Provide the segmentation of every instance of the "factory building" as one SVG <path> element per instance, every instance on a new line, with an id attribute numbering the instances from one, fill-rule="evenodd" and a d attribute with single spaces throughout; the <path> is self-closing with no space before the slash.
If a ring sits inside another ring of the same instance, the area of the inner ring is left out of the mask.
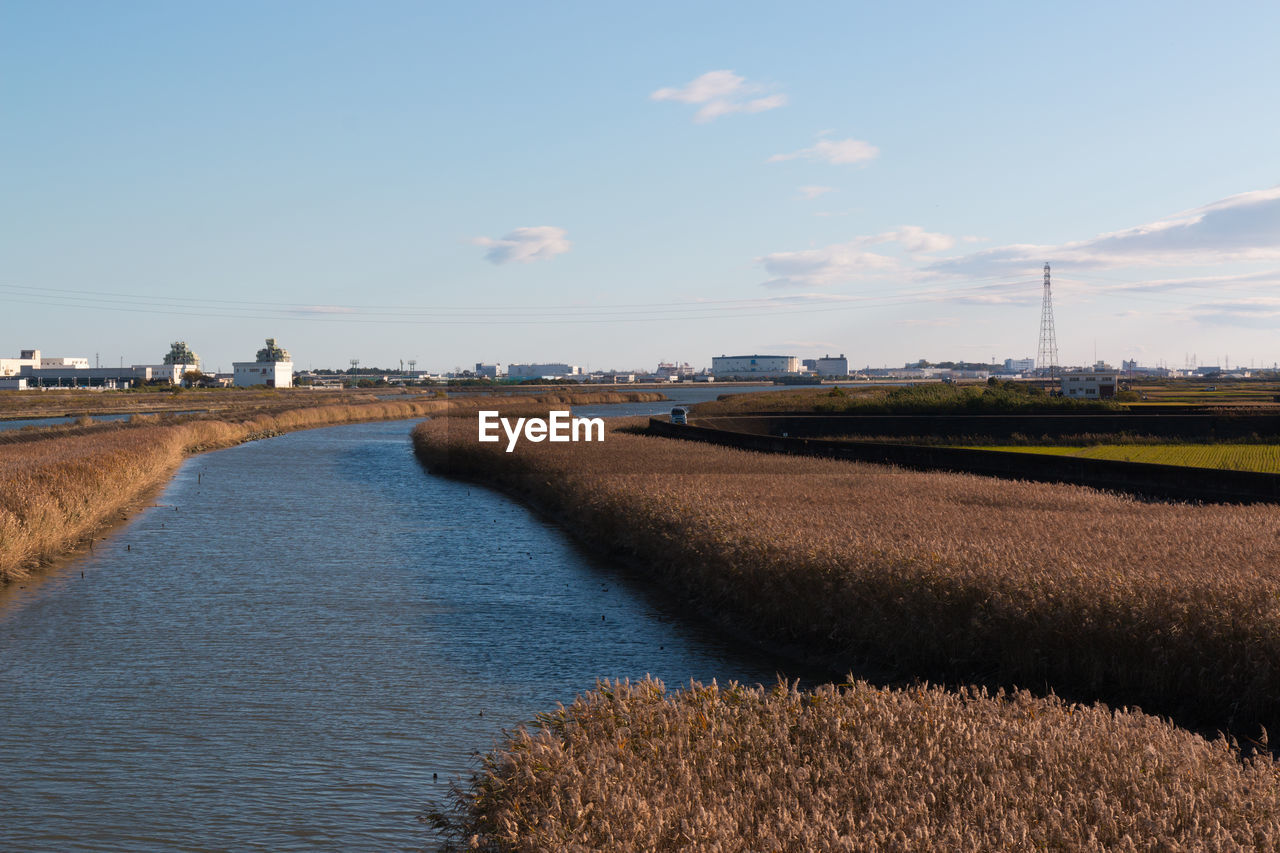
<path id="1" fill-rule="evenodd" d="M 28 387 L 84 387 L 113 389 L 130 387 L 151 381 L 152 377 L 150 368 L 145 366 L 96 368 L 86 367 L 54 367 L 24 370 L 22 376 L 27 379 Z"/>
<path id="2" fill-rule="evenodd" d="M 2 387 L 9 389 L 52 387 L 85 387 L 108 388 L 128 387 L 151 379 L 150 370 L 144 366 L 97 368 L 90 367 L 88 359 L 79 357 L 44 357 L 38 349 L 21 350 L 19 358 L 0 358 L 0 378 L 4 381 Z"/>
<path id="3" fill-rule="evenodd" d="M 730 357 L 724 355 L 712 358 L 712 373 L 718 380 L 738 378 L 772 378 L 798 374 L 800 370 L 800 362 L 797 356 L 763 355 L 756 354 Z"/>
<path id="4" fill-rule="evenodd" d="M 266 386 L 272 388 L 290 388 L 293 384 L 293 363 L 288 352 L 277 345 L 275 338 L 267 338 L 265 348 L 258 350 L 255 362 L 233 362 L 233 385 L 239 387 Z"/>
<path id="5" fill-rule="evenodd" d="M 844 377 L 849 374 L 848 361 L 843 353 L 837 357 L 826 355 L 816 360 L 814 372 L 821 377 Z"/>
<path id="6" fill-rule="evenodd" d="M 507 370 L 498 363 L 476 363 L 474 372 L 476 376 L 485 378 L 496 379 L 507 374 Z"/>
<path id="7" fill-rule="evenodd" d="M 1019 373 L 1029 373 L 1035 370 L 1035 359 L 1031 357 L 1019 359 L 1008 358 L 1004 360 L 1003 367 L 1006 372 Z"/>
<path id="8" fill-rule="evenodd" d="M 671 381 L 693 380 L 695 372 L 694 368 L 686 362 L 685 363 L 665 362 L 660 362 L 654 374 L 659 380 Z"/>
<path id="9" fill-rule="evenodd" d="M 42 363 L 40 350 L 21 350 L 19 358 L 0 358 L 0 376 L 19 376 L 24 369 L 38 369 Z M 87 358 L 85 362 L 87 367 Z"/>
<path id="10" fill-rule="evenodd" d="M 540 378 L 557 379 L 582 376 L 583 372 L 582 367 L 563 363 L 531 363 L 527 364 L 509 364 L 507 370 L 507 377 L 515 379 L 523 379 Z"/>

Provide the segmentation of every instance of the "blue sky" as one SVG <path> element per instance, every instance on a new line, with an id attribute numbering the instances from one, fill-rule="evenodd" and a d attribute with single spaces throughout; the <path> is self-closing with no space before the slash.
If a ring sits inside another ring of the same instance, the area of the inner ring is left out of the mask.
<path id="1" fill-rule="evenodd" d="M 653 367 L 660 358 L 705 365 L 722 352 L 846 353 L 855 365 L 1035 355 L 1043 261 L 1053 263 L 1059 351 L 1065 363 L 1136 357 L 1142 362 L 1264 364 L 1280 361 L 1280 109 L 1280 7 L 1273 3 L 895 4 L 547 4 L 0 2 L 0 348 L 151 363 L 181 337 L 213 368 L 247 357 L 274 335 L 302 366 L 395 365 L 402 359 L 436 371 L 483 361 L 568 361 L 597 368 Z"/>

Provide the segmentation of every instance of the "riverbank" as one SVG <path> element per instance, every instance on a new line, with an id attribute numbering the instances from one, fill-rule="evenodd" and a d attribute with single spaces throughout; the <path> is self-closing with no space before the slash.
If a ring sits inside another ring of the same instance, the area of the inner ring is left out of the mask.
<path id="1" fill-rule="evenodd" d="M 772 456 L 612 431 L 602 445 L 522 445 L 509 455 L 474 442 L 474 431 L 429 424 L 415 429 L 415 450 L 433 471 L 493 485 L 549 513 L 587 544 L 652 568 L 654 580 L 695 601 L 701 610 L 771 643 L 789 645 L 854 668 L 867 660 L 903 673 L 953 683 L 1048 685 L 1071 696 L 1145 707 L 1195 726 L 1254 735 L 1258 725 L 1280 725 L 1280 552 L 1274 538 L 1275 507 L 1154 504 L 1080 487 L 1007 481 L 824 460 Z"/>
<path id="2" fill-rule="evenodd" d="M 1068 704 L 1054 698 L 930 687 L 888 691 L 860 682 L 805 691 L 694 684 L 669 694 L 660 681 L 605 683 L 512 736 L 500 749 L 486 756 L 471 788 L 458 794 L 463 818 L 451 828 L 472 849 L 507 851 L 562 850 L 991 850 L 1274 849 L 1280 842 L 1280 766 L 1268 755 L 1244 759 L 1222 739 L 1211 742 L 1141 712 Z"/>
<path id="3" fill-rule="evenodd" d="M 1280 695 L 1280 552 L 1272 543 L 1275 508 L 1151 504 L 1082 488 L 908 471 L 825 460 L 783 458 L 611 430 L 602 445 L 521 445 L 510 455 L 476 443 L 474 423 L 453 419 L 421 425 L 414 430 L 415 450 L 432 471 L 493 486 L 551 515 L 588 546 L 650 568 L 654 581 L 697 602 L 702 612 L 761 638 L 856 666 L 869 659 L 906 673 L 950 682 L 1018 683 L 1147 708 L 1205 727 L 1256 733 L 1258 721 L 1274 726 L 1275 697 Z M 741 716 L 766 697 L 730 701 L 718 736 L 701 745 L 710 764 L 782 750 L 788 756 L 740 801 L 729 784 L 708 789 L 680 775 L 676 758 L 706 731 L 637 727 L 637 713 L 666 699 L 607 701 L 591 693 L 582 701 L 595 709 L 580 721 L 517 737 L 487 758 L 483 772 L 463 798 L 466 828 L 498 849 L 537 849 L 522 839 L 530 832 L 548 844 L 648 849 L 655 840 L 625 833 L 656 822 L 688 840 L 704 814 L 749 815 L 757 796 L 794 776 L 843 779 L 805 796 L 838 798 L 849 780 L 872 772 L 888 787 L 908 785 L 886 756 L 813 777 L 814 755 L 860 749 L 861 730 L 837 727 L 847 738 L 820 752 L 784 750 Z M 917 757 L 926 766 L 948 766 L 957 729 L 995 727 L 1013 752 L 985 744 L 987 813 L 1018 812 L 1034 824 L 1045 797 L 1057 796 L 1066 822 L 1048 821 L 1060 846 L 1083 846 L 1115 829 L 1136 839 L 1167 836 L 1196 844 L 1229 824 L 1265 844 L 1277 827 L 1277 800 L 1254 804 L 1255 783 L 1242 783 L 1215 802 L 1188 801 L 1162 818 L 1153 804 L 1175 802 L 1219 770 L 1179 759 L 1172 762 L 1191 776 L 1154 769 L 1157 787 L 1121 798 L 1108 814 L 1089 811 L 1097 790 L 1124 789 L 1129 766 L 1145 759 L 1155 730 L 1168 731 L 1168 755 L 1221 754 L 1224 768 L 1241 766 L 1238 752 L 1136 711 L 1114 717 L 1105 707 L 1064 706 L 1053 699 L 1019 700 L 1028 719 L 1044 718 L 1033 736 L 1010 729 L 999 700 L 940 691 L 930 702 L 940 709 L 957 694 L 970 710 L 934 714 L 927 729 L 905 723 L 896 709 L 900 693 L 861 687 L 852 692 L 894 722 L 893 738 L 904 744 L 927 734 L 940 753 Z M 955 815 L 974 803 L 920 811 L 903 830 L 930 843 L 972 844 L 1004 825 L 960 822 L 977 834 L 950 835 Z M 1140 735 L 1118 744 L 1105 727 L 1072 728 L 1081 716 Z M 759 829 L 726 823 L 712 835 L 721 843 Z M 835 702 L 822 691 L 790 700 L 801 708 Z M 1026 846 L 1035 836 L 992 836 L 991 846 Z M 1105 768 L 1087 761 L 1097 750 L 1127 758 Z M 905 795 L 863 815 L 900 812 Z M 1274 797 L 1276 767 L 1267 759 L 1262 777 Z M 605 789 L 618 797 L 590 812 Z M 1056 753 L 1042 751 L 1045 743 L 1076 744 Z M 784 805 L 803 816 L 803 796 Z M 833 828 L 819 817 L 803 831 Z M 540 824 L 561 835 L 537 836 Z"/>
<path id="4" fill-rule="evenodd" d="M 167 423 L 149 421 L 145 415 L 126 425 L 108 425 L 82 434 L 29 440 L 0 447 L 0 584 L 26 577 L 31 570 L 60 556 L 111 523 L 149 491 L 166 482 L 185 456 L 296 430 L 366 421 L 404 419 L 476 410 L 492 404 L 492 398 L 471 396 L 459 399 L 424 399 L 402 402 L 365 402 L 335 405 L 316 404 L 262 413 L 249 409 Z M 654 392 L 609 392 L 528 396 L 503 399 L 502 406 L 541 411 L 556 405 L 629 402 L 662 399 Z"/>

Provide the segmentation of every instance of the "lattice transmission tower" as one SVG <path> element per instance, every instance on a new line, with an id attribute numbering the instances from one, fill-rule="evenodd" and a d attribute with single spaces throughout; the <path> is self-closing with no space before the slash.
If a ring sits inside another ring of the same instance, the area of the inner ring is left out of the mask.
<path id="1" fill-rule="evenodd" d="M 1039 346 L 1037 364 L 1039 371 L 1052 377 L 1058 362 L 1058 354 L 1053 314 L 1050 275 L 1050 265 L 1046 261 L 1044 268 L 1043 295 Z"/>

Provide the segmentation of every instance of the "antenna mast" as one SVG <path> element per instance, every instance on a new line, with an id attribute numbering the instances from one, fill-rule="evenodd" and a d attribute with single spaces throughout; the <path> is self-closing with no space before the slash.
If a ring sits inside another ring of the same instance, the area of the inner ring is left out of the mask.
<path id="1" fill-rule="evenodd" d="M 1050 265 L 1046 261 L 1044 268 L 1043 296 L 1039 346 L 1037 365 L 1040 373 L 1053 377 L 1058 360 L 1058 353 L 1053 315 L 1050 274 Z"/>

